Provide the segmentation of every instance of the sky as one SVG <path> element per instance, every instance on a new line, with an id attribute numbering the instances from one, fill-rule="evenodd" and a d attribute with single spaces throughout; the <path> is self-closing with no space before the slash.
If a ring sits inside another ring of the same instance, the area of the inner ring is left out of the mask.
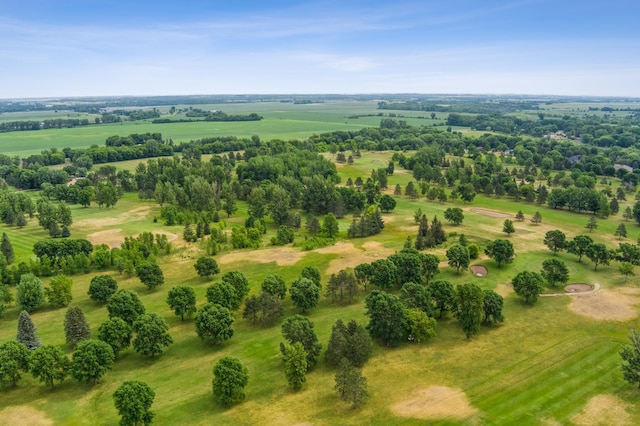
<path id="1" fill-rule="evenodd" d="M 353 94 L 378 93 L 533 94 L 640 97 L 640 3 L 636 0 L 496 0 L 348 1 L 230 0 L 225 1 L 69 0 L 3 0 L 0 9 L 0 98 L 91 96 L 223 94 Z"/>

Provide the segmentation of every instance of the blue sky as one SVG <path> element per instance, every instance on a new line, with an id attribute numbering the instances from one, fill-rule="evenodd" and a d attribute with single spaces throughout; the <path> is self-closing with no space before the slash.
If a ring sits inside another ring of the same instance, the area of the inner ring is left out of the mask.
<path id="1" fill-rule="evenodd" d="M 185 1 L 97 1 L 3 0 L 0 9 L 0 98 L 65 96 L 277 93 L 495 93 L 622 96 L 640 97 L 640 3 L 635 0 L 535 0 L 359 1 Z"/>

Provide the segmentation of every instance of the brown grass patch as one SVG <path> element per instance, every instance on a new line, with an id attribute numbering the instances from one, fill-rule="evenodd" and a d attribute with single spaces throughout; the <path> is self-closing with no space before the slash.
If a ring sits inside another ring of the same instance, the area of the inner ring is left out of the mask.
<path id="1" fill-rule="evenodd" d="M 27 406 L 15 406 L 13 407 L 8 407 L 1 411 L 0 414 L 1 423 L 7 425 L 29 425 L 38 426 L 53 425 L 54 423 L 51 419 L 47 418 L 44 412 L 35 409 Z"/>
<path id="2" fill-rule="evenodd" d="M 623 287 L 614 290 L 602 289 L 596 293 L 573 298 L 568 308 L 579 315 L 598 320 L 624 322 L 638 317 L 636 306 L 640 304 L 639 289 L 627 288 Z"/>
<path id="3" fill-rule="evenodd" d="M 87 239 L 94 245 L 106 244 L 111 248 L 115 247 L 119 247 L 124 240 L 125 235 L 122 235 L 122 229 L 118 228 L 114 228 L 116 229 L 111 229 L 95 232 L 91 234 L 87 235 Z"/>
<path id="4" fill-rule="evenodd" d="M 225 264 L 239 262 L 270 263 L 274 262 L 279 266 L 289 266 L 293 265 L 302 259 L 307 253 L 290 247 L 276 247 L 257 250 L 236 252 L 230 253 L 221 256 L 216 260 L 220 264 Z"/>
<path id="5" fill-rule="evenodd" d="M 145 219 L 151 210 L 151 206 L 141 206 L 113 217 L 96 219 L 86 219 L 76 222 L 75 225 L 80 227 L 99 228 L 118 225 L 128 221 L 142 220 Z"/>
<path id="6" fill-rule="evenodd" d="M 494 291 L 498 294 L 503 297 L 503 298 L 508 296 L 514 292 L 513 287 L 512 285 L 504 284 L 500 284 L 495 287 Z"/>
<path id="7" fill-rule="evenodd" d="M 466 419 L 478 413 L 478 410 L 470 404 L 464 392 L 459 390 L 443 386 L 431 386 L 416 391 L 403 401 L 392 406 L 392 411 L 401 416 L 429 420 L 441 419 L 462 420 Z"/>
<path id="8" fill-rule="evenodd" d="M 571 421 L 577 425 L 582 426 L 609 425 L 628 425 L 635 424 L 631 421 L 631 417 L 627 410 L 629 404 L 623 401 L 619 398 L 613 395 L 598 395 L 590 399 L 582 411 L 571 418 Z"/>
<path id="9" fill-rule="evenodd" d="M 512 214 L 495 211 L 487 209 L 479 208 L 473 208 L 469 210 L 474 213 L 480 214 L 496 218 L 508 218 L 513 216 Z"/>
<path id="10" fill-rule="evenodd" d="M 315 250 L 317 253 L 326 254 L 337 254 L 339 257 L 330 261 L 326 274 L 332 274 L 347 268 L 353 268 L 358 265 L 364 263 L 370 263 L 378 259 L 387 257 L 395 252 L 393 249 L 386 248 L 378 242 L 374 241 L 368 241 L 362 245 L 362 249 L 355 247 L 352 243 L 346 242 L 339 242 L 332 246 L 322 248 Z"/>
<path id="11" fill-rule="evenodd" d="M 469 267 L 474 276 L 483 277 L 487 275 L 488 274 L 488 270 L 485 266 L 481 265 L 473 265 Z"/>

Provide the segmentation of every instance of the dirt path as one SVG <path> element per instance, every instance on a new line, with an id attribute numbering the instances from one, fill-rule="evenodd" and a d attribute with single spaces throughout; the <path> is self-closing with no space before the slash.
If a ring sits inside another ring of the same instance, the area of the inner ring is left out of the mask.
<path id="1" fill-rule="evenodd" d="M 567 296 L 575 296 L 590 295 L 596 293 L 600 288 L 600 284 L 598 283 L 594 283 L 594 287 L 592 290 L 584 292 L 562 293 L 544 294 L 540 294 L 540 297 L 548 297 Z"/>

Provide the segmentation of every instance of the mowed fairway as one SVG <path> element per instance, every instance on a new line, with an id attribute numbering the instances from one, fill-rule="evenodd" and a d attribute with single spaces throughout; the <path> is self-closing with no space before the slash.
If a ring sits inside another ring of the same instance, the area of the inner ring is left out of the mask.
<path id="1" fill-rule="evenodd" d="M 283 258 L 282 249 L 265 246 L 274 228 L 264 237 L 265 248 L 217 254 L 222 273 L 239 269 L 250 279 L 251 293 L 256 294 L 265 275 L 276 273 L 290 284 L 305 266 L 316 266 L 324 273 L 323 286 L 334 268 L 353 266 L 354 259 L 375 259 L 376 255 L 401 250 L 407 238 L 418 233 L 412 217 L 416 209 L 442 220 L 446 207 L 462 207 L 466 219 L 457 227 L 444 223 L 449 239 L 444 247 L 431 251 L 443 261 L 438 279 L 447 279 L 456 284 L 472 282 L 484 289 L 494 289 L 505 297 L 504 324 L 485 328 L 471 340 L 467 340 L 456 320 L 448 315 L 437 324 L 438 336 L 425 343 L 406 343 L 394 349 L 376 344 L 371 358 L 363 369 L 371 395 L 369 403 L 355 410 L 340 400 L 333 389 L 335 372 L 320 361 L 299 393 L 288 389 L 278 345 L 282 341 L 279 324 L 266 328 L 252 326 L 236 311 L 235 334 L 228 342 L 215 346 L 202 342 L 195 333 L 193 321 L 177 318 L 165 303 L 168 290 L 177 285 L 194 286 L 200 307 L 204 305 L 207 282 L 197 277 L 192 265 L 202 253 L 201 245 L 183 243 L 181 226 L 168 227 L 152 219 L 160 213 L 156 203 L 137 200 L 136 194 L 128 194 L 112 209 L 73 207 L 72 236 L 112 243 L 141 231 L 168 232 L 174 239 L 174 254 L 158 260 L 165 274 L 165 285 L 150 292 L 136 279 L 110 271 L 121 287 L 137 291 L 148 312 L 156 312 L 168 321 L 175 342 L 157 359 L 146 358 L 129 349 L 121 354 L 114 367 L 96 386 L 81 385 L 70 379 L 50 390 L 27 375 L 16 388 L 1 387 L 0 420 L 21 414 L 31 424 L 64 424 L 75 425 L 116 424 L 119 420 L 111 394 L 124 380 L 145 380 L 156 391 L 154 424 L 332 425 L 337 424 L 506 424 L 510 425 L 565 424 L 640 424 L 639 391 L 622 380 L 618 350 L 627 340 L 629 326 L 637 327 L 640 290 L 637 279 L 623 280 L 615 262 L 594 272 L 591 262 L 562 252 L 557 256 L 570 267 L 570 282 L 599 283 L 609 296 L 605 301 L 598 292 L 590 296 L 541 297 L 534 306 L 525 305 L 507 284 L 521 270 L 539 271 L 543 261 L 552 255 L 542 242 L 546 231 L 559 228 L 570 238 L 582 232 L 589 216 L 480 195 L 470 205 L 459 202 L 441 204 L 400 196 L 395 211 L 385 215 L 385 230 L 372 238 L 341 241 L 335 246 Z M 484 264 L 490 273 L 480 279 L 467 271 L 457 274 L 446 265 L 445 249 L 456 242 L 460 234 L 482 245 L 497 238 L 509 238 L 515 246 L 516 261 L 501 268 L 483 255 L 471 264 Z M 226 354 L 237 357 L 248 367 L 250 376 L 245 402 L 224 410 L 212 400 L 211 383 L 213 363 Z M 324 349 L 335 320 L 367 322 L 362 295 L 351 305 L 332 305 L 326 298 L 306 315 L 313 322 Z M 64 346 L 64 309 L 43 308 L 31 315 L 43 343 Z M 105 307 L 88 299 L 86 294 L 91 275 L 73 275 L 73 303 L 82 307 L 96 337 L 99 325 L 108 318 Z M 385 167 L 392 154 L 380 152 L 365 152 L 353 165 L 338 166 L 344 183 L 348 177 L 366 179 L 374 168 Z M 9 235 L 20 260 L 28 259 L 33 242 L 45 236 L 34 218 L 24 230 L 2 227 Z M 572 309 L 573 298 L 584 297 L 596 306 L 632 310 L 632 319 L 615 320 L 605 315 L 597 319 Z M 590 235 L 612 249 L 618 245 L 613 233 L 620 217 L 599 221 L 600 227 Z M 510 238 L 501 233 L 504 217 L 495 217 L 478 208 L 513 215 L 521 209 L 527 220 L 515 223 L 516 232 Z M 0 342 L 15 338 L 18 310 L 14 305 L 0 322 Z M 398 183 L 403 188 L 413 177 L 396 164 L 396 173 L 389 177 L 389 194 Z M 247 205 L 240 203 L 238 213 L 227 224 L 243 223 Z M 529 219 L 538 210 L 544 219 L 541 225 L 531 225 Z M 284 317 L 298 313 L 287 296 Z M 340 220 L 341 237 L 345 238 L 351 217 Z M 635 241 L 640 231 L 629 222 L 629 242 Z"/>

